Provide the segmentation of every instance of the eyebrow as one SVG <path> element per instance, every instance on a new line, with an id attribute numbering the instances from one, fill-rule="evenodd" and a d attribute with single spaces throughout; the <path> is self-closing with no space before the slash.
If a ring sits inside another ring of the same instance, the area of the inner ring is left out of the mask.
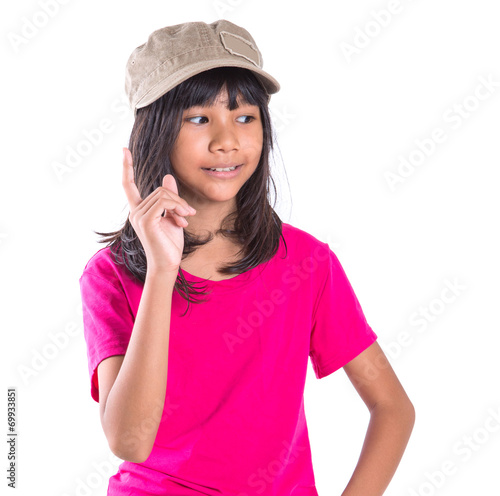
<path id="1" fill-rule="evenodd" d="M 237 110 L 242 107 L 258 107 L 258 105 L 249 103 L 248 102 L 238 101 L 238 107 L 233 111 Z M 209 108 L 214 106 L 215 104 L 215 100 L 212 104 L 208 104 L 194 105 L 189 108 L 198 108 L 196 107 L 203 108 Z M 225 100 L 220 102 L 224 107 L 228 108 L 229 106 L 229 100 Z M 184 109 L 187 110 L 189 109 Z"/>

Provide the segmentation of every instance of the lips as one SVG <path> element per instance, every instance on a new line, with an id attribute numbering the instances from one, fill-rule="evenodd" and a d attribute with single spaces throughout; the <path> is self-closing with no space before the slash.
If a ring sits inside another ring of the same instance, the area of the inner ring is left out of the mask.
<path id="1" fill-rule="evenodd" d="M 241 165 L 237 166 L 233 169 L 225 171 L 215 171 L 208 169 L 202 168 L 202 169 L 205 173 L 206 174 L 215 178 L 222 179 L 229 179 L 237 177 L 240 173 L 240 172 L 243 165 L 242 163 Z"/>
<path id="2" fill-rule="evenodd" d="M 242 165 L 243 164 L 233 163 L 230 163 L 226 164 L 217 164 L 207 168 L 202 168 L 205 170 L 209 170 L 213 168 L 222 168 L 224 169 L 234 167 L 238 167 Z"/>

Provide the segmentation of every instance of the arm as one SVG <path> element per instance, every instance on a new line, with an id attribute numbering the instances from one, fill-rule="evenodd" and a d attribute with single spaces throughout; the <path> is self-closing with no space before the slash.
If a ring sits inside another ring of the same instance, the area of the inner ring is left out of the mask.
<path id="1" fill-rule="evenodd" d="M 109 357 L 101 362 L 98 367 L 100 413 L 102 426 L 112 452 L 120 458 L 138 463 L 145 461 L 151 452 L 161 418 L 166 392 L 172 294 L 177 274 L 157 271 L 147 271 L 143 292 L 128 347 L 125 355 Z"/>
<path id="2" fill-rule="evenodd" d="M 370 411 L 370 420 L 365 439 L 358 462 L 351 478 L 341 496 L 380 496 L 384 493 L 392 478 L 402 457 L 414 425 L 415 413 L 413 406 L 379 345 L 376 342 L 344 366 L 344 370 L 360 396 Z"/>

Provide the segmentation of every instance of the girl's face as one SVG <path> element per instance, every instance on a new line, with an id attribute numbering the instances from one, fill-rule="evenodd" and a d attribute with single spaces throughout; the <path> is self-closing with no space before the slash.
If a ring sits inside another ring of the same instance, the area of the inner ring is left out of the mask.
<path id="1" fill-rule="evenodd" d="M 213 205 L 218 202 L 225 202 L 229 210 L 234 209 L 236 195 L 240 189 L 256 170 L 260 159 L 263 146 L 263 127 L 258 106 L 240 103 L 239 107 L 232 111 L 227 108 L 228 91 L 221 91 L 212 107 L 191 107 L 183 112 L 182 125 L 170 157 L 171 162 L 179 184 L 179 194 L 195 208 Z M 230 178 L 217 177 L 207 173 L 204 168 L 227 168 L 238 164 L 238 174 Z"/>

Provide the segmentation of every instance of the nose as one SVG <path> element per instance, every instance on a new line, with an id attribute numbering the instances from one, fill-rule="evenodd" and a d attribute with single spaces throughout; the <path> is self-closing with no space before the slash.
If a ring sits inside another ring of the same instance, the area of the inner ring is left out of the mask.
<path id="1" fill-rule="evenodd" d="M 210 151 L 214 152 L 218 151 L 227 152 L 239 149 L 239 143 L 236 131 L 229 123 L 225 122 L 220 122 L 213 125 L 213 130 L 213 134 L 212 134 L 209 147 L 210 147 Z"/>

